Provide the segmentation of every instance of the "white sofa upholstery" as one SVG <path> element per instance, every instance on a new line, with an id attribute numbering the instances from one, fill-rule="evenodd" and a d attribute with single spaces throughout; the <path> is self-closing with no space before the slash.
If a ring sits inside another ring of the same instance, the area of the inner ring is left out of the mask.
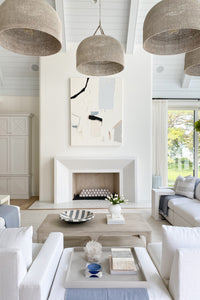
<path id="1" fill-rule="evenodd" d="M 163 281 L 168 289 L 171 295 L 173 300 L 200 300 L 200 287 L 199 283 L 200 269 L 200 248 L 181 248 L 177 249 L 172 266 L 171 271 L 170 277 L 169 281 L 163 278 Z M 148 243 L 148 252 L 158 271 L 160 275 L 161 273 L 162 246 L 162 243 Z"/>
<path id="2" fill-rule="evenodd" d="M 200 226 L 200 201 L 196 199 L 192 199 L 184 197 L 180 198 L 174 199 L 169 200 L 168 206 L 169 208 L 167 217 L 165 217 L 172 225 L 179 226 L 184 226 L 193 227 Z M 159 206 L 160 196 L 163 195 L 175 195 L 175 192 L 171 189 L 153 189 L 152 192 L 152 216 L 153 216 L 155 220 L 160 220 L 161 216 L 159 214 Z"/>
<path id="3" fill-rule="evenodd" d="M 33 244 L 33 263 L 27 271 L 24 260 L 20 251 L 16 249 L 7 250 L 1 249 L 0 252 L 0 300 L 23 300 L 27 299 L 32 300 L 47 300 L 53 280 L 61 255 L 63 251 L 63 233 L 51 233 L 43 245 L 39 244 Z"/>

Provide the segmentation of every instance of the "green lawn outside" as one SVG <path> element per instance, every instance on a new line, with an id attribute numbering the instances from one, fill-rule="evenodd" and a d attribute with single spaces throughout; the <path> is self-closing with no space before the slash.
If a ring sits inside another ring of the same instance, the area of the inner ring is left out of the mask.
<path id="1" fill-rule="evenodd" d="M 187 170 L 182 169 L 180 172 L 177 168 L 173 167 L 175 168 L 168 168 L 168 185 L 171 186 L 173 185 L 177 177 L 178 176 L 180 175 L 184 177 L 190 175 L 194 176 L 193 175 L 193 169 L 191 168 Z"/>

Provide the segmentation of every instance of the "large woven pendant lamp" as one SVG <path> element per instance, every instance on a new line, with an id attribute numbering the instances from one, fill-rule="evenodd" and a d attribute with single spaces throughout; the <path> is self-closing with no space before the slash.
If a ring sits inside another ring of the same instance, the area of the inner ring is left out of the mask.
<path id="1" fill-rule="evenodd" d="M 0 7 L 0 45 L 9 50 L 21 54 L 35 56 L 45 56 L 57 53 L 62 48 L 62 27 L 61 22 L 55 10 L 45 0 L 5 0 Z"/>
<path id="2" fill-rule="evenodd" d="M 190 51 L 196 49 L 200 46 L 200 0 L 163 0 L 153 7 L 148 13 L 144 22 L 143 31 L 143 46 L 145 50 L 151 53 L 161 55 L 170 55 L 182 53 Z"/>
<path id="3" fill-rule="evenodd" d="M 184 70 L 185 74 L 193 76 L 200 76 L 200 49 L 196 49 L 196 50 L 186 53 L 185 58 L 185 63 Z"/>
<path id="4" fill-rule="evenodd" d="M 115 74 L 121 72 L 124 68 L 124 53 L 121 45 L 119 41 L 110 36 L 105 35 L 101 23 L 101 0 L 99 0 L 99 25 L 96 30 L 93 36 L 91 36 L 83 40 L 79 45 L 77 49 L 76 58 L 76 67 L 79 72 L 89 76 L 103 76 Z M 95 35 L 100 30 L 101 35 Z"/>

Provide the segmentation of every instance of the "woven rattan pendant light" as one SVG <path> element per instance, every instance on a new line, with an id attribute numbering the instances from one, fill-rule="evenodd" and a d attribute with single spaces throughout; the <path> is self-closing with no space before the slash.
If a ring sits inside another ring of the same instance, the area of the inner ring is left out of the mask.
<path id="1" fill-rule="evenodd" d="M 161 55 L 170 55 L 182 53 L 186 52 L 191 51 L 200 47 L 200 0 L 163 0 L 153 7 L 149 12 L 146 17 L 143 28 L 143 46 L 145 50 L 151 53 Z"/>
<path id="2" fill-rule="evenodd" d="M 185 58 L 185 63 L 184 70 L 185 74 L 193 76 L 200 76 L 200 49 L 196 49 L 196 50 L 186 53 Z"/>
<path id="3" fill-rule="evenodd" d="M 91 36 L 83 40 L 79 45 L 77 49 L 76 58 L 76 66 L 78 71 L 86 75 L 93 76 L 103 76 L 115 74 L 121 72 L 124 68 L 124 53 L 121 44 L 117 40 L 112 37 L 105 35 L 101 23 L 101 0 L 99 0 L 99 25 L 96 30 L 93 36 Z M 95 35 L 100 30 L 101 35 Z"/>
<path id="4" fill-rule="evenodd" d="M 55 10 L 44 0 L 5 0 L 0 7 L 0 45 L 9 50 L 21 54 L 35 56 L 45 56 L 57 53 L 61 48 L 62 44 L 62 29 L 61 22 Z"/>

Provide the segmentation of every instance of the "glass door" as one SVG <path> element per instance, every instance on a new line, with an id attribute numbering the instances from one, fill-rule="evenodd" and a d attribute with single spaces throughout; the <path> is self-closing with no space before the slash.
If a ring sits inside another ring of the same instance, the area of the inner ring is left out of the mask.
<path id="1" fill-rule="evenodd" d="M 173 185 L 177 176 L 180 175 L 184 177 L 190 175 L 194 176 L 194 159 L 195 151 L 194 153 L 195 145 L 194 124 L 195 110 L 169 110 L 168 113 L 168 185 L 171 186 Z M 200 155 L 200 148 L 199 150 L 199 157 Z M 200 165 L 199 168 L 200 171 Z"/>

